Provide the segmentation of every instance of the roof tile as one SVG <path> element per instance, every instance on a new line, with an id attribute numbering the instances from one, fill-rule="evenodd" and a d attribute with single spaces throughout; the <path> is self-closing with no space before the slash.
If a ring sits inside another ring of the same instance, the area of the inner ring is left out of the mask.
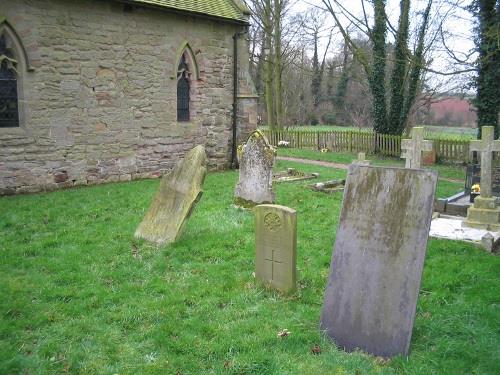
<path id="1" fill-rule="evenodd" d="M 131 2 L 172 9 L 180 11 L 191 12 L 213 17 L 222 18 L 234 21 L 247 23 L 248 21 L 244 14 L 243 10 L 239 8 L 233 0 L 131 0 Z"/>

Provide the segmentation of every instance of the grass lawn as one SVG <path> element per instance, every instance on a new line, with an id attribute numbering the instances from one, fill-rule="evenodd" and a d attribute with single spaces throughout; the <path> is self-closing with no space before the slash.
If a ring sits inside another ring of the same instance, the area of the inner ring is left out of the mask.
<path id="1" fill-rule="evenodd" d="M 347 354 L 320 335 L 318 324 L 342 197 L 341 193 L 326 195 L 304 189 L 308 182 L 284 183 L 276 185 L 277 202 L 298 210 L 298 249 L 299 289 L 293 294 L 285 297 L 254 282 L 254 227 L 252 214 L 231 207 L 237 171 L 209 173 L 204 186 L 205 192 L 189 221 L 183 238 L 175 244 L 158 248 L 145 242 L 134 240 L 133 234 L 158 187 L 159 180 L 147 180 L 79 188 L 51 193 L 0 198 L 0 374 L 316 374 L 500 374 L 500 260 L 471 245 L 455 241 L 430 240 L 428 249 L 409 358 L 395 358 L 387 362 L 360 352 Z M 342 178 L 346 171 L 279 161 L 276 169 L 292 167 L 321 173 L 321 179 Z M 285 328 L 292 332 L 286 339 L 277 338 L 276 333 Z M 321 354 L 313 355 L 310 350 L 315 345 L 321 346 Z"/>
<path id="2" fill-rule="evenodd" d="M 437 197 L 442 198 L 446 198 L 459 192 L 463 191 L 465 180 L 465 167 L 452 165 L 434 165 L 429 167 L 425 167 L 438 172 L 439 180 L 437 190 Z M 315 150 L 278 148 L 278 156 L 284 156 L 315 160 L 326 161 L 345 165 L 350 164 L 353 160 L 357 158 L 357 154 L 353 153 L 339 153 L 333 152 L 321 153 Z M 367 155 L 366 158 L 372 161 L 372 165 L 379 166 L 385 166 L 404 167 L 404 160 L 395 158 L 383 158 L 372 155 Z M 447 181 L 446 179 L 458 180 L 456 181 Z"/>

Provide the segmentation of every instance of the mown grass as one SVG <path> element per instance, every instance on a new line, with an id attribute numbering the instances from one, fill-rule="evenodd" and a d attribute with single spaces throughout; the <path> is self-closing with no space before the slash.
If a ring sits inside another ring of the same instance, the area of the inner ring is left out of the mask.
<path id="1" fill-rule="evenodd" d="M 231 207 L 237 171 L 209 173 L 204 186 L 205 192 L 189 221 L 184 235 L 178 243 L 160 248 L 134 239 L 133 234 L 158 187 L 158 179 L 80 188 L 44 194 L 0 198 L 0 374 L 177 374 L 442 374 L 494 374 L 500 372 L 500 300 L 498 294 L 500 283 L 500 257 L 494 257 L 471 245 L 455 241 L 430 240 L 428 249 L 409 358 L 396 358 L 387 362 L 360 352 L 347 354 L 322 337 L 317 327 L 342 197 L 341 193 L 326 195 L 306 190 L 307 182 L 285 183 L 276 185 L 277 203 L 295 208 L 298 213 L 298 253 L 299 289 L 293 295 L 283 296 L 256 284 L 254 278 L 254 227 L 252 213 Z M 276 168 L 298 167 L 302 170 L 321 172 L 321 179 L 342 178 L 346 171 L 279 161 Z M 285 328 L 292 332 L 288 338 L 278 339 L 275 334 Z M 310 350 L 315 345 L 321 346 L 321 354 L 313 355 Z"/>

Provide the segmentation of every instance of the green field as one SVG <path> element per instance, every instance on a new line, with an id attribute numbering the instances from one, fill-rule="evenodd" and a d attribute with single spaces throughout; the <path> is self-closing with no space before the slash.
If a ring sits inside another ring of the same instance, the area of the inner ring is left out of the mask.
<path id="1" fill-rule="evenodd" d="M 388 361 L 359 352 L 347 354 L 321 335 L 318 323 L 342 198 L 342 193 L 326 195 L 306 189 L 307 182 L 283 183 L 276 185 L 277 203 L 297 209 L 298 219 L 298 291 L 287 297 L 265 288 L 254 280 L 254 226 L 252 213 L 231 206 L 237 171 L 209 173 L 205 182 L 204 195 L 191 216 L 182 239 L 174 245 L 159 247 L 133 239 L 133 234 L 158 187 L 159 180 L 146 180 L 78 188 L 50 193 L 0 198 L 0 313 L 0 374 L 358 374 L 500 374 L 500 259 L 466 243 L 433 239 L 429 240 L 409 359 L 398 357 Z M 345 177 L 345 170 L 278 161 L 276 170 L 294 167 L 304 171 L 319 172 L 322 180 Z M 276 333 L 285 328 L 292 332 L 288 338 L 278 338 Z M 447 181 L 440 181 L 440 195 L 446 195 Z M 317 345 L 322 353 L 314 355 L 310 349 Z M 449 175 L 458 176 L 456 171 L 448 170 Z"/>

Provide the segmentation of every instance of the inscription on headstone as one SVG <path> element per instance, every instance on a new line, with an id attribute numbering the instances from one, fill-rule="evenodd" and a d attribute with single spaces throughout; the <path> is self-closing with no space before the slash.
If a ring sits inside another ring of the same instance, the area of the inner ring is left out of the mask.
<path id="1" fill-rule="evenodd" d="M 408 354 L 432 214 L 437 177 L 433 171 L 351 165 L 348 172 L 339 224 L 334 247 L 329 278 L 324 297 L 320 326 L 337 344 L 349 351 L 359 349 L 375 355 L 389 357 L 400 354 Z"/>
<path id="2" fill-rule="evenodd" d="M 256 232 L 256 278 L 278 290 L 283 292 L 287 292 L 295 289 L 296 281 L 296 211 L 285 206 L 264 204 L 254 207 Z"/>

